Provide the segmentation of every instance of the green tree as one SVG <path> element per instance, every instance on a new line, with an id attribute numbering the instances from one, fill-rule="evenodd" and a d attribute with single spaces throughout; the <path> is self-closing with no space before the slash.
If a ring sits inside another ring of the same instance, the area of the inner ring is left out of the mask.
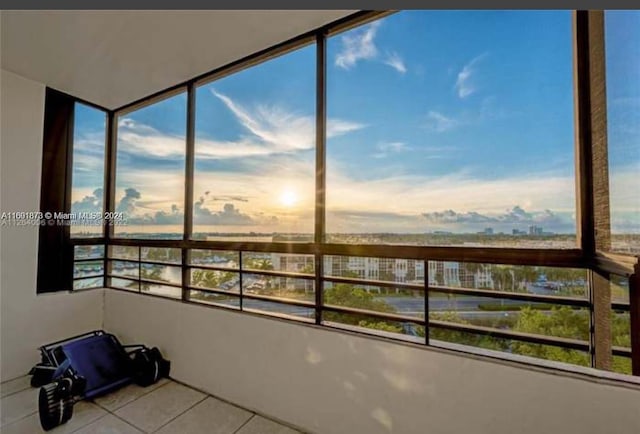
<path id="1" fill-rule="evenodd" d="M 462 331 L 446 329 L 432 325 L 429 330 L 430 339 L 443 341 L 476 347 L 503 351 L 507 349 L 507 345 L 504 340 L 485 335 L 470 333 Z M 433 312 L 429 314 L 429 319 L 433 321 L 439 321 L 463 325 L 471 323 L 461 317 L 455 312 Z"/>
<path id="2" fill-rule="evenodd" d="M 394 307 L 383 301 L 375 299 L 374 295 L 361 288 L 350 284 L 339 283 L 334 285 L 330 288 L 325 290 L 324 297 L 325 304 L 335 305 L 345 307 L 349 307 L 380 312 L 392 313 L 396 311 Z"/>
<path id="3" fill-rule="evenodd" d="M 612 345 L 629 348 L 631 345 L 631 338 L 630 334 L 631 330 L 630 321 L 630 317 L 628 313 L 623 313 L 623 314 L 612 312 L 611 320 L 612 336 Z M 628 374 L 631 374 L 631 358 L 614 356 L 612 359 L 612 371 Z"/>
<path id="4" fill-rule="evenodd" d="M 493 266 L 492 269 L 492 278 L 497 288 L 502 291 L 511 291 L 515 290 L 514 284 L 516 279 L 512 273 L 511 267 L 503 266 Z"/>
<path id="5" fill-rule="evenodd" d="M 148 267 L 143 266 L 140 271 L 141 273 L 140 278 L 145 279 L 160 281 L 165 281 L 167 280 L 162 278 L 162 268 L 156 265 Z"/>
<path id="6" fill-rule="evenodd" d="M 226 272 L 215 270 L 211 270 L 193 269 L 191 277 L 191 284 L 195 286 L 200 286 L 210 288 L 217 288 L 221 285 L 233 279 L 235 273 L 231 272 Z"/>
<path id="7" fill-rule="evenodd" d="M 324 303 L 327 305 L 332 305 L 386 313 L 392 313 L 397 312 L 395 308 L 384 301 L 378 300 L 372 294 L 361 288 L 350 284 L 338 283 L 325 290 L 324 295 Z M 382 320 L 363 314 L 345 314 L 334 312 L 327 312 L 324 317 L 331 321 L 368 328 L 398 333 L 402 331 L 401 325 L 395 322 Z"/>
<path id="8" fill-rule="evenodd" d="M 270 259 L 266 258 L 248 258 L 244 259 L 245 263 L 245 267 L 258 270 L 273 270 L 274 268 L 272 263 Z"/>
<path id="9" fill-rule="evenodd" d="M 588 312 L 581 310 L 576 310 L 566 306 L 560 307 L 552 307 L 551 310 L 540 310 L 527 307 L 522 308 L 517 322 L 515 328 L 518 331 L 543 335 L 569 338 L 589 341 L 589 317 Z"/>
<path id="10" fill-rule="evenodd" d="M 539 273 L 535 266 L 513 266 L 512 269 L 516 283 L 516 290 L 521 291 L 526 291 L 526 284 L 534 282 L 537 280 Z"/>
<path id="11" fill-rule="evenodd" d="M 587 312 L 564 307 L 554 307 L 549 311 L 534 310 L 528 307 L 522 309 L 514 330 L 538 335 L 571 338 L 585 341 L 589 341 L 589 316 Z M 575 350 L 546 345 L 515 341 L 511 348 L 514 353 L 545 359 L 585 366 L 589 366 L 590 360 L 588 353 Z"/>

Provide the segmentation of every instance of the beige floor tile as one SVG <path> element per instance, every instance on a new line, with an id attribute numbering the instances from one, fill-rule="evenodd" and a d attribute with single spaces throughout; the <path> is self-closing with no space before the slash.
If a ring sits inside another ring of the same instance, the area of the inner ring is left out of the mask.
<path id="1" fill-rule="evenodd" d="M 94 404 L 86 401 L 80 401 L 74 405 L 73 417 L 66 423 L 48 432 L 52 434 L 65 434 L 74 432 L 79 429 L 104 416 L 108 413 Z M 30 434 L 44 432 L 41 427 L 38 412 L 28 417 L 21 419 L 2 428 L 2 434 Z"/>
<path id="2" fill-rule="evenodd" d="M 257 415 L 255 415 L 252 419 L 237 432 L 237 434 L 299 434 L 300 432 L 291 428 Z"/>
<path id="3" fill-rule="evenodd" d="M 40 426 L 39 417 L 37 412 L 25 418 L 23 418 L 10 424 L 3 426 L 1 430 L 1 434 L 31 434 L 36 433 L 43 432 Z"/>
<path id="4" fill-rule="evenodd" d="M 123 388 L 101 397 L 95 399 L 95 403 L 104 408 L 112 412 L 142 396 L 149 393 L 158 388 L 168 383 L 170 380 L 163 378 L 156 383 L 147 387 L 142 387 L 135 384 L 131 384 Z"/>
<path id="5" fill-rule="evenodd" d="M 74 434 L 140 434 L 144 433 L 111 414 L 109 414 L 101 418 L 86 426 L 80 430 L 75 432 Z"/>
<path id="6" fill-rule="evenodd" d="M 0 399 L 0 411 L 1 415 L 0 420 L 0 426 L 4 426 L 37 412 L 37 407 L 38 389 L 34 388 L 31 388 L 6 396 Z"/>
<path id="7" fill-rule="evenodd" d="M 209 397 L 175 419 L 160 429 L 157 434 L 168 434 L 172 433 L 181 434 L 233 434 L 245 423 L 251 418 L 252 413 L 246 410 L 231 405 L 212 397 Z"/>
<path id="8" fill-rule="evenodd" d="M 148 432 L 152 432 L 179 415 L 206 397 L 206 395 L 185 386 L 172 382 L 147 394 L 117 410 L 115 414 L 138 428 Z"/>
<path id="9" fill-rule="evenodd" d="M 11 394 L 30 388 L 30 382 L 31 376 L 26 376 L 18 377 L 18 378 L 4 382 L 0 384 L 0 397 L 4 397 Z"/>

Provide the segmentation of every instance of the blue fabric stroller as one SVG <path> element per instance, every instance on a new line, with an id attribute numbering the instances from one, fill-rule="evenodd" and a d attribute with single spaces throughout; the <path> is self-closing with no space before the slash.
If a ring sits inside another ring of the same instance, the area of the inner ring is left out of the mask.
<path id="1" fill-rule="evenodd" d="M 75 402 L 85 399 L 91 399 L 110 392 L 133 382 L 143 386 L 148 386 L 169 375 L 170 362 L 164 359 L 157 348 L 149 348 L 143 345 L 122 345 L 114 335 L 99 330 L 40 347 L 42 362 L 35 365 L 31 370 L 31 386 L 41 387 L 39 393 L 39 415 L 43 430 L 49 430 L 68 421 L 72 416 Z"/>

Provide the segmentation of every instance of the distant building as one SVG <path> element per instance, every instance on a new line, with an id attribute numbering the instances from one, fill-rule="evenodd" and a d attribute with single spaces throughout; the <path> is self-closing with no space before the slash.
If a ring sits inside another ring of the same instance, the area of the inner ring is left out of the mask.
<path id="1" fill-rule="evenodd" d="M 533 226 L 529 226 L 529 235 L 543 235 L 543 228 L 535 225 L 531 225 Z"/>
<path id="2" fill-rule="evenodd" d="M 309 255 L 287 255 L 275 253 L 270 253 L 271 261 L 274 270 L 297 273 L 313 273 L 314 267 L 314 257 Z M 302 290 L 306 293 L 313 292 L 314 281 L 307 279 L 301 279 L 280 277 L 273 279 L 277 279 L 280 286 L 285 287 L 290 290 Z"/>
<path id="3" fill-rule="evenodd" d="M 324 273 L 328 276 L 344 277 L 357 279 L 403 283 L 421 284 L 425 278 L 425 272 L 424 261 L 407 259 L 362 257 L 332 256 L 326 255 L 324 259 Z M 490 265 L 483 265 L 479 267 L 468 268 L 458 262 L 442 261 L 428 261 L 428 284 L 434 286 L 444 286 L 478 288 L 493 288 L 493 282 Z M 282 271 L 301 272 L 305 269 L 313 269 L 313 258 L 308 258 L 301 256 L 274 254 L 273 258 L 274 268 Z M 373 285 L 361 285 L 366 291 L 381 293 L 383 288 Z M 309 289 L 300 287 L 299 281 L 294 289 Z M 326 283 L 329 288 L 331 283 Z"/>

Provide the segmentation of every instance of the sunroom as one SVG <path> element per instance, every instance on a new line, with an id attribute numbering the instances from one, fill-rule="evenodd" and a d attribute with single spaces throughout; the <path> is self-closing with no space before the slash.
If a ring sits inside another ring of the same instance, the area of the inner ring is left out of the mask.
<path id="1" fill-rule="evenodd" d="M 439 433 L 640 432 L 640 194 L 640 13 L 636 11 L 2 11 L 1 357 L 3 432 L 32 432 L 34 411 L 24 375 L 37 360 L 39 345 L 101 328 L 126 341 L 158 346 L 172 363 L 171 380 L 154 390 L 132 392 L 129 406 L 115 407 L 116 398 L 86 404 L 85 418 L 68 430 L 122 429 L 116 432 L 186 432 Z"/>

